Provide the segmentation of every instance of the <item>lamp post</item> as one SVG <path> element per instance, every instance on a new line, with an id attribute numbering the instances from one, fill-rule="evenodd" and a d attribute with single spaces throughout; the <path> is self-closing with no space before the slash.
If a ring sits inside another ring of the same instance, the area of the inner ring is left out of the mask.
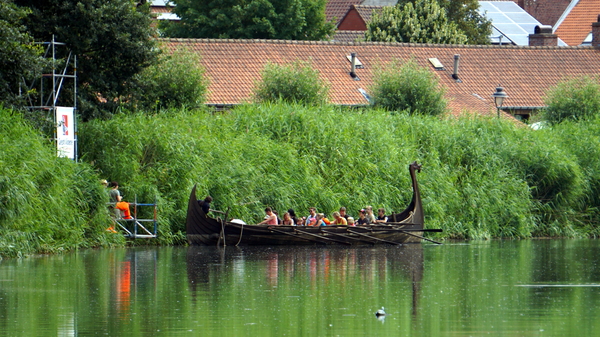
<path id="1" fill-rule="evenodd" d="M 499 119 L 499 111 L 503 104 L 504 99 L 508 97 L 508 96 L 502 87 L 498 86 L 492 96 L 494 98 L 494 102 L 497 109 L 497 116 Z"/>

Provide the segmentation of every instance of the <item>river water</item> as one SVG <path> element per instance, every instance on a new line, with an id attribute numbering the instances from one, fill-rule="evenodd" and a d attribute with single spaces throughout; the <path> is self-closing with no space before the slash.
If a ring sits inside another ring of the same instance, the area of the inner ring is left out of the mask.
<path id="1" fill-rule="evenodd" d="M 524 240 L 520 241 L 482 241 L 415 245 L 348 248 L 342 247 L 176 247 L 88 250 L 63 255 L 0 260 L 0 336 L 83 336 L 88 335 L 133 336 L 475 336 L 596 336 L 600 322 L 600 240 Z M 383 306 L 387 316 L 377 318 L 374 312 Z"/>

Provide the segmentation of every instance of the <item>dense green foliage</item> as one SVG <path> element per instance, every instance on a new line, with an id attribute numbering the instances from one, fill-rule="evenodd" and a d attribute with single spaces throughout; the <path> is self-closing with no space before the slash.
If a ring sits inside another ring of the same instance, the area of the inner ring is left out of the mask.
<path id="1" fill-rule="evenodd" d="M 438 115 L 445 112 L 447 105 L 442 87 L 439 86 L 438 79 L 434 74 L 427 69 L 419 66 L 415 60 L 411 59 L 404 63 L 398 60 L 393 61 L 375 71 L 373 83 L 371 90 L 373 97 L 373 106 L 393 111 L 406 111 L 410 113 L 418 113 L 430 115 Z"/>
<path id="2" fill-rule="evenodd" d="M 205 101 L 208 84 L 204 75 L 205 71 L 200 62 L 200 58 L 198 54 L 182 49 L 169 54 L 163 54 L 157 63 L 145 69 L 140 73 L 134 76 L 132 83 L 134 88 L 131 103 L 135 109 L 152 111 L 163 108 L 197 108 Z"/>
<path id="3" fill-rule="evenodd" d="M 550 88 L 546 94 L 545 103 L 548 107 L 544 109 L 543 118 L 552 124 L 556 124 L 565 120 L 582 121 L 593 119 L 600 115 L 600 83 L 598 77 L 583 76 L 581 77 L 565 80 Z"/>
<path id="4" fill-rule="evenodd" d="M 589 160 L 583 150 L 573 151 L 574 143 L 564 144 L 552 136 L 558 131 L 564 139 L 570 134 L 589 138 L 589 145 L 597 141 L 598 122 L 583 131 L 572 128 L 537 131 L 493 118 L 468 118 L 441 120 L 437 117 L 390 113 L 378 110 L 350 111 L 329 107 L 310 108 L 296 105 L 264 105 L 241 106 L 228 113 L 211 115 L 200 112 L 173 112 L 151 116 L 120 116 L 110 121 L 95 121 L 82 126 L 80 134 L 84 159 L 94 164 L 104 177 L 121 182 L 125 194 L 145 201 L 157 195 L 160 203 L 161 227 L 163 235 L 184 230 L 185 212 L 190 189 L 197 182 L 200 196 L 211 194 L 215 199 L 214 208 L 225 210 L 231 206 L 231 215 L 252 223 L 262 218 L 264 207 L 268 205 L 280 211 L 293 208 L 302 215 L 310 205 L 328 214 L 342 206 L 348 207 L 351 214 L 366 204 L 399 212 L 410 202 L 411 193 L 407 165 L 415 159 L 423 164 L 424 172 L 419 175 L 428 228 L 443 228 L 445 237 L 470 238 L 599 235 L 593 223 L 598 219 L 597 205 L 599 184 L 600 160 Z"/>
<path id="5" fill-rule="evenodd" d="M 467 36 L 458 27 L 456 23 L 449 20 L 445 10 L 438 4 L 437 0 L 417 0 L 414 2 L 400 3 L 395 6 L 386 6 L 379 12 L 374 12 L 372 18 L 367 24 L 367 29 L 365 36 L 365 41 L 398 42 L 452 44 L 463 44 L 467 42 Z"/>
<path id="6" fill-rule="evenodd" d="M 290 103 L 298 102 L 308 105 L 316 105 L 326 103 L 328 99 L 329 85 L 319 78 L 319 72 L 311 67 L 307 62 L 297 61 L 293 63 L 285 65 L 279 65 L 271 63 L 267 63 L 262 71 L 262 80 L 255 83 L 254 96 L 255 102 L 274 102 L 279 100 Z"/>
<path id="7" fill-rule="evenodd" d="M 0 0 L 0 101 L 8 105 L 17 104 L 19 100 L 20 88 L 25 95 L 27 89 L 27 85 L 36 75 L 40 73 L 43 62 L 40 54 L 42 50 L 37 46 L 33 45 L 33 39 L 27 32 L 25 27 L 20 23 L 21 19 L 27 15 L 27 11 L 17 7 L 9 0 Z"/>
<path id="8" fill-rule="evenodd" d="M 102 116 L 119 104 L 120 99 L 130 96 L 130 87 L 127 82 L 135 75 L 154 62 L 157 53 L 152 36 L 154 32 L 150 25 L 149 5 L 136 6 L 137 1 L 129 0 L 87 0 L 75 1 L 53 0 L 15 0 L 15 4 L 31 9 L 31 14 L 24 20 L 29 32 L 37 41 L 51 41 L 53 35 L 55 40 L 66 43 L 66 48 L 59 48 L 57 57 L 64 57 L 68 49 L 78 56 L 77 71 L 79 86 L 79 95 L 78 108 L 84 120 Z M 70 105 L 69 97 L 73 97 L 68 92 L 70 88 L 64 87 L 63 101 L 58 104 Z"/>
<path id="9" fill-rule="evenodd" d="M 23 120 L 20 114 L 4 109 L 0 109 L 0 195 L 0 256 L 15 256 L 36 252 L 56 252 L 84 247 L 115 244 L 123 241 L 120 236 L 108 235 L 104 230 L 109 224 L 105 205 L 107 197 L 98 181 L 98 177 L 88 164 L 77 164 L 68 159 L 56 157 L 56 151 Z"/>
<path id="10" fill-rule="evenodd" d="M 489 44 L 490 42 L 489 37 L 491 33 L 491 21 L 480 15 L 478 11 L 479 5 L 479 0 L 436 0 L 440 7 L 446 11 L 446 16 L 450 22 L 456 23 L 458 29 L 466 35 L 467 39 L 466 44 Z M 398 3 L 400 7 L 407 3 L 412 3 L 416 5 L 419 0 L 399 0 Z"/>
<path id="11" fill-rule="evenodd" d="M 206 1 L 184 0 L 172 0 L 176 5 L 172 11 L 181 18 L 181 22 L 161 22 L 161 28 L 165 36 L 174 37 L 199 38 L 268 39 L 305 40 L 322 40 L 333 34 L 334 24 L 325 21 L 325 0 L 287 0 L 283 1 L 261 0 L 216 0 Z"/>

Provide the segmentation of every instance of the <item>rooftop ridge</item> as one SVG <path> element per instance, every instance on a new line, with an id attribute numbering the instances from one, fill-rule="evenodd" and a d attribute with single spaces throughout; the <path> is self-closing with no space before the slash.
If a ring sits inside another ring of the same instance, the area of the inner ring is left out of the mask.
<path id="1" fill-rule="evenodd" d="M 160 42 L 199 43 L 227 43 L 250 44 L 267 44 L 302 45 L 334 45 L 345 46 L 349 45 L 360 46 L 381 46 L 404 47 L 439 48 L 488 49 L 553 49 L 557 50 L 570 49 L 593 49 L 596 47 L 590 46 L 528 46 L 506 45 L 472 45 L 450 44 L 414 43 L 392 42 L 371 42 L 367 41 L 353 42 L 327 41 L 286 40 L 268 39 L 222 39 L 200 38 L 157 38 L 156 40 Z"/>

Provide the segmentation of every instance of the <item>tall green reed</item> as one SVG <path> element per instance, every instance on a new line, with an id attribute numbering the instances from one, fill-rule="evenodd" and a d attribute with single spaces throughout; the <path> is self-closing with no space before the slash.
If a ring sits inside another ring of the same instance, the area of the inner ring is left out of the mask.
<path id="1" fill-rule="evenodd" d="M 148 199 L 157 196 L 161 204 L 161 228 L 166 233 L 183 233 L 189 190 L 198 183 L 200 198 L 209 193 L 215 198 L 214 207 L 224 210 L 231 207 L 230 215 L 252 222 L 260 221 L 265 206 L 274 207 L 281 214 L 291 207 L 302 216 L 312 205 L 327 215 L 345 205 L 353 215 L 366 205 L 398 212 L 408 204 L 412 195 L 407 167 L 414 159 L 424 164 L 424 172 L 419 176 L 428 226 L 446 229 L 441 236 L 460 238 L 525 237 L 535 235 L 583 235 L 576 224 L 556 214 L 572 209 L 572 204 L 580 200 L 585 190 L 586 177 L 573 155 L 553 139 L 514 123 L 488 118 L 443 119 L 374 110 L 349 110 L 330 106 L 316 107 L 267 103 L 260 105 L 241 105 L 228 112 L 211 114 L 204 111 L 167 111 L 153 115 L 118 116 L 109 121 L 94 121 L 82 126 L 80 134 L 84 160 L 89 161 L 108 179 L 119 181 L 126 195 Z"/>

